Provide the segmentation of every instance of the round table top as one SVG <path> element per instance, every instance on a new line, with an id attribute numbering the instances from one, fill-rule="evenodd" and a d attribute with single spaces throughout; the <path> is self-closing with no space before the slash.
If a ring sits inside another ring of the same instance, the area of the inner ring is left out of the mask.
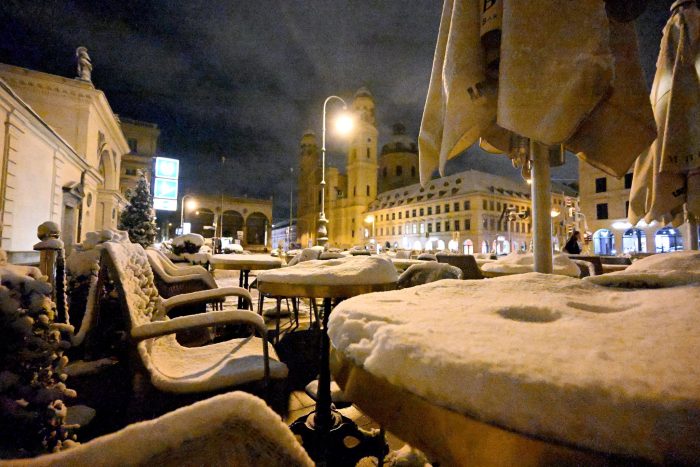
<path id="1" fill-rule="evenodd" d="M 215 269 L 242 270 L 264 270 L 280 268 L 282 265 L 282 259 L 264 254 L 218 254 L 211 256 L 210 261 L 211 266 Z"/>
<path id="2" fill-rule="evenodd" d="M 275 282 L 265 282 L 263 278 L 258 277 L 258 288 L 259 292 L 272 296 L 283 297 L 324 298 L 347 298 L 362 294 L 392 290 L 396 288 L 396 282 L 384 283 L 352 284 L 322 284 Z"/>

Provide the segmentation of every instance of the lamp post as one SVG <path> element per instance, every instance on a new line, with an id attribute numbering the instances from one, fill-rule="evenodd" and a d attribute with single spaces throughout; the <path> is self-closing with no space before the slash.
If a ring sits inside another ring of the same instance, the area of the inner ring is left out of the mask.
<path id="1" fill-rule="evenodd" d="M 321 197 L 320 210 L 318 222 L 317 239 L 318 245 L 325 246 L 328 241 L 328 232 L 327 227 L 328 221 L 325 216 L 325 178 L 326 138 L 326 123 L 327 105 L 329 101 L 336 99 L 343 103 L 343 111 L 347 110 L 347 104 L 343 99 L 335 95 L 331 95 L 325 99 L 323 106 L 322 137 L 322 179 L 320 183 L 321 187 Z M 348 132 L 352 124 L 348 117 L 337 121 L 337 129 L 342 132 Z"/>
<path id="2" fill-rule="evenodd" d="M 370 222 L 372 226 L 371 233 L 371 239 L 375 239 L 375 216 L 371 214 L 370 214 L 365 217 L 365 223 L 370 224 Z"/>
<path id="3" fill-rule="evenodd" d="M 187 198 L 192 196 L 194 195 L 188 194 L 184 194 L 181 200 L 181 216 L 180 223 L 181 235 L 183 232 L 184 220 L 185 200 Z"/>

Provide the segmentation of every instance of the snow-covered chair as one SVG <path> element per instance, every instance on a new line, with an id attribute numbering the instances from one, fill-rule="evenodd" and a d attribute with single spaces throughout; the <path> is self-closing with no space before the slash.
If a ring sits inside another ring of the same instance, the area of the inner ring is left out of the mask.
<path id="1" fill-rule="evenodd" d="M 218 286 L 213 276 L 203 267 L 198 265 L 182 267 L 176 267 L 165 254 L 158 250 L 149 247 L 146 251 L 149 263 L 154 274 L 154 281 L 161 297 L 168 298 L 185 293 L 216 289 Z M 189 308 L 185 310 L 177 310 L 169 316 L 175 316 L 206 311 L 206 302 L 195 308 Z M 224 299 L 219 298 L 211 302 L 214 309 L 220 309 Z"/>
<path id="2" fill-rule="evenodd" d="M 462 272 L 462 279 L 483 279 L 484 277 L 473 255 L 449 254 L 437 254 L 436 256 L 438 263 L 445 263 L 459 268 Z"/>
<path id="3" fill-rule="evenodd" d="M 462 279 L 462 273 L 459 268 L 446 264 L 430 261 L 426 261 L 425 263 L 412 265 L 408 268 L 399 276 L 397 289 L 401 289 L 416 286 L 444 279 Z"/>
<path id="4" fill-rule="evenodd" d="M 153 398 L 152 408 L 157 414 L 159 401 L 169 409 L 198 398 L 235 387 L 255 393 L 264 392 L 271 397 L 280 396 L 288 373 L 286 365 L 278 360 L 274 349 L 267 344 L 267 329 L 261 317 L 249 310 L 214 311 L 169 319 L 167 313 L 176 307 L 215 300 L 228 296 L 242 297 L 252 309 L 250 293 L 240 287 L 228 287 L 183 294 L 166 299 L 160 298 L 146 253 L 140 245 L 128 243 L 108 243 L 104 246 L 100 280 L 106 282 L 108 276 L 114 282 L 126 323 L 128 334 L 133 345 L 130 358 L 135 376 L 134 393 L 137 398 L 143 398 L 151 389 L 172 395 L 171 398 Z M 239 324 L 251 326 L 261 337 L 236 338 L 214 344 L 197 347 L 184 347 L 177 342 L 175 333 L 228 324 Z M 152 384 L 144 387 L 138 383 L 144 379 Z M 274 383 L 276 388 L 269 388 Z"/>
<path id="5" fill-rule="evenodd" d="M 9 465 L 40 467 L 70 465 L 97 465 L 105 467 L 138 466 L 228 465 L 245 467 L 262 466 L 280 467 L 293 466 L 314 466 L 312 461 L 289 429 L 271 409 L 259 398 L 243 392 L 232 392 L 207 399 L 166 414 L 156 419 L 132 424 L 117 432 L 97 438 L 58 453 L 50 454 L 31 459 L 11 460 Z"/>

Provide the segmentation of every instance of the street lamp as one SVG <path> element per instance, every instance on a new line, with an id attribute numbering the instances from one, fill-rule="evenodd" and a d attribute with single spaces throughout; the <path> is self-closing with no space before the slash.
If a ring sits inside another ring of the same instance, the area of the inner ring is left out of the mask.
<path id="1" fill-rule="evenodd" d="M 347 109 L 347 104 L 343 99 L 335 95 L 331 95 L 325 99 L 323 106 L 322 137 L 322 179 L 320 183 L 321 187 L 321 199 L 320 212 L 318 222 L 317 241 L 318 245 L 323 246 L 328 242 L 328 232 L 327 227 L 328 221 L 325 216 L 325 170 L 326 148 L 326 121 L 327 105 L 329 101 L 336 99 L 342 102 L 344 113 Z M 336 122 L 336 130 L 341 134 L 346 134 L 352 129 L 353 123 L 352 118 L 345 113 L 340 115 Z"/>
<path id="2" fill-rule="evenodd" d="M 372 223 L 371 237 L 375 239 L 375 216 L 371 214 L 365 217 L 364 221 L 368 224 Z"/>
<path id="3" fill-rule="evenodd" d="M 183 231 L 184 222 L 185 200 L 187 198 L 192 196 L 194 196 L 190 194 L 186 194 L 182 197 L 181 202 L 181 217 L 180 224 L 181 234 Z M 197 206 L 196 202 L 194 200 L 190 200 L 189 202 L 188 200 L 187 206 L 189 210 L 195 209 Z"/>

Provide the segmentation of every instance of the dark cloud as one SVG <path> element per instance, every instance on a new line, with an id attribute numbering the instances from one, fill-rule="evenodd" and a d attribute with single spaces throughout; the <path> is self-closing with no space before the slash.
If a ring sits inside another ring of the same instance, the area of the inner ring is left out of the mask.
<path id="1" fill-rule="evenodd" d="M 162 153 L 182 160 L 183 190 L 217 192 L 222 189 L 232 194 L 275 198 L 275 218 L 285 218 L 288 212 L 289 167 L 297 165 L 298 140 L 308 127 L 320 134 L 322 101 L 331 93 L 351 98 L 357 88 L 366 84 L 375 95 L 381 142 L 387 140 L 392 123 L 402 120 L 411 134 L 417 135 L 430 73 L 442 2 L 432 0 L 373 1 L 365 0 L 290 1 L 286 0 L 241 1 L 154 1 L 6 0 L 0 3 L 1 61 L 65 76 L 74 76 L 73 53 L 78 44 L 88 46 L 94 65 L 93 82 L 104 91 L 117 114 L 158 123 L 162 130 L 161 143 Z M 653 77 L 653 66 L 671 1 L 654 1 L 637 24 L 647 75 Z M 449 171 L 470 167 L 516 175 L 507 158 L 484 154 L 472 148 L 467 155 L 450 162 Z M 553 172 L 555 177 L 576 178 L 576 161 L 572 156 L 566 166 Z M 330 160 L 343 163 L 342 143 L 329 137 Z M 220 156 L 227 157 L 222 167 Z"/>

